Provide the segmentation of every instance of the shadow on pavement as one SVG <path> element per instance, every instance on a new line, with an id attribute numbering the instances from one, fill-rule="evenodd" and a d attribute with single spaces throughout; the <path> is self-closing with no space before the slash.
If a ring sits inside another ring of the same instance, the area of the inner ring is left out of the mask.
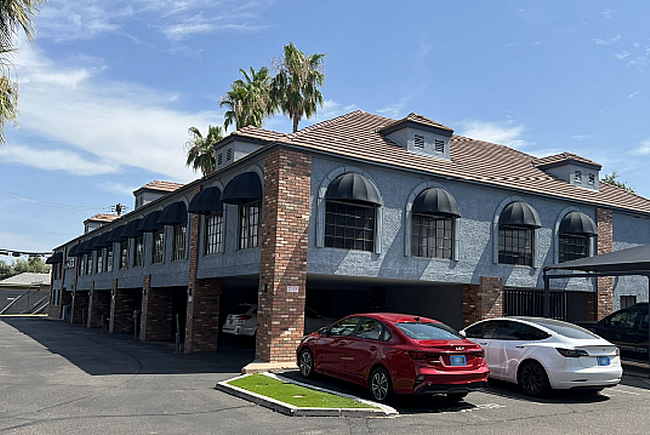
<path id="1" fill-rule="evenodd" d="M 254 359 L 254 349 L 232 341 L 222 344 L 217 352 L 186 354 L 174 354 L 174 343 L 162 342 L 134 342 L 132 334 L 102 334 L 100 328 L 90 329 L 84 328 L 79 325 L 41 318 L 15 317 L 2 317 L 0 321 L 27 335 L 41 344 L 54 354 L 60 355 L 90 375 L 137 374 L 181 374 L 204 373 L 239 373 L 242 367 Z M 18 341 L 17 346 L 24 345 Z"/>
<path id="2" fill-rule="evenodd" d="M 545 397 L 537 398 L 526 395 L 520 390 L 518 385 L 507 382 L 493 380 L 489 380 L 489 388 L 484 392 L 488 394 L 518 400 L 531 402 L 555 404 L 588 403 L 595 403 L 608 401 L 610 398 L 598 392 L 581 390 L 553 390 L 549 396 Z"/>

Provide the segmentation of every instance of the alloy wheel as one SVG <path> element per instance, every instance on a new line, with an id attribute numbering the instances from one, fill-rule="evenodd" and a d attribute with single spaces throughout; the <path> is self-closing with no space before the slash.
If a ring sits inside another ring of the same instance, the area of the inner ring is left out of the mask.
<path id="1" fill-rule="evenodd" d="M 389 391 L 389 380 L 386 374 L 383 370 L 376 370 L 373 374 L 371 381 L 371 388 L 372 394 L 374 399 L 378 401 L 383 401 L 387 398 Z"/>
<path id="2" fill-rule="evenodd" d="M 313 373 L 313 359 L 312 355 L 310 351 L 305 348 L 300 354 L 299 368 L 302 376 L 306 378 L 310 377 Z"/>
<path id="3" fill-rule="evenodd" d="M 525 393 L 534 396 L 540 395 L 545 388 L 545 381 L 546 383 L 545 374 L 542 368 L 537 364 L 527 364 L 522 370 L 520 381 L 521 386 Z"/>

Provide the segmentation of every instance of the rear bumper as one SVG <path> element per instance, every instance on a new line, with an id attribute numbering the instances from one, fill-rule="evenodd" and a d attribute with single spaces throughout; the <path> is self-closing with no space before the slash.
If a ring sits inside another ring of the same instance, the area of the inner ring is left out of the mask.
<path id="1" fill-rule="evenodd" d="M 234 326 L 225 326 L 222 328 L 222 332 L 226 334 L 237 335 L 250 336 L 254 336 L 256 331 L 255 329 L 250 327 Z"/>
<path id="2" fill-rule="evenodd" d="M 569 370 L 549 370 L 549 378 L 552 388 L 557 389 L 583 389 L 612 387 L 617 385 L 621 380 L 623 371 L 619 364 L 618 366 L 606 368 L 598 367 L 584 368 Z"/>
<path id="3" fill-rule="evenodd" d="M 477 382 L 474 382 L 462 384 L 425 384 L 416 389 L 414 393 L 416 395 L 430 395 L 443 394 L 464 393 L 468 393 L 474 391 L 480 391 L 486 389 L 488 385 L 488 381 L 481 381 Z"/>

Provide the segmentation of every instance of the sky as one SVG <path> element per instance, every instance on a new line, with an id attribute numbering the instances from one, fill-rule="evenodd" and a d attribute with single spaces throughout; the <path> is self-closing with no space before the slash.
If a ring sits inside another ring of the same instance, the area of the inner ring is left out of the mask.
<path id="1" fill-rule="evenodd" d="M 402 2 L 378 0 L 325 2 L 246 0 L 49 0 L 34 21 L 38 31 L 32 44 L 19 37 L 13 61 L 19 82 L 19 117 L 17 125 L 7 125 L 6 144 L 0 147 L 0 249 L 46 252 L 83 232 L 83 220 L 119 202 L 134 207 L 133 190 L 155 179 L 186 183 L 200 177 L 185 166 L 184 148 L 191 125 L 206 133 L 208 124 L 222 125 L 224 109 L 218 103 L 242 68 L 269 66 L 290 41 L 307 54 L 325 53 L 325 83 L 321 90 L 326 101 L 315 118 L 301 122 L 302 127 L 359 109 L 397 119 L 415 111 L 455 129 L 455 133 L 507 145 L 539 157 L 568 150 L 603 164 L 601 175 L 615 171 L 642 196 L 650 197 L 650 179 L 646 172 L 650 159 L 650 2 L 644 1 L 418 1 Z M 292 124 L 281 113 L 264 122 L 267 129 L 290 133 Z"/>

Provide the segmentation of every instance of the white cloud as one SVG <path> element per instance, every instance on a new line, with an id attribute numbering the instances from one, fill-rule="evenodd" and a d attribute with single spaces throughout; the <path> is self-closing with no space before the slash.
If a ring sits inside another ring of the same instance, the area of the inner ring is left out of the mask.
<path id="1" fill-rule="evenodd" d="M 643 70 L 650 60 L 650 45 L 640 46 L 642 45 L 638 43 L 633 43 L 633 51 L 623 51 L 623 52 L 614 54 L 615 58 L 624 62 L 629 67 L 635 67 L 640 70 Z"/>
<path id="2" fill-rule="evenodd" d="M 85 176 L 115 173 L 120 171 L 115 165 L 109 163 L 93 162 L 85 159 L 77 153 L 72 152 L 65 150 L 46 150 L 11 144 L 0 147 L 0 155 L 5 162 L 23 165 L 49 171 L 63 171 L 76 175 Z"/>
<path id="3" fill-rule="evenodd" d="M 131 196 L 138 187 L 128 186 L 122 183 L 108 181 L 101 183 L 97 184 L 97 187 L 107 192 L 127 196 Z"/>
<path id="4" fill-rule="evenodd" d="M 632 93 L 627 96 L 628 99 L 630 99 L 634 97 L 639 94 L 639 91 L 636 91 Z"/>
<path id="5" fill-rule="evenodd" d="M 459 123 L 465 129 L 459 134 L 466 136 L 485 141 L 501 144 L 520 149 L 530 145 L 529 142 L 522 138 L 526 127 L 522 124 L 516 125 L 512 122 L 504 123 L 480 121 L 478 120 L 467 120 Z"/>
<path id="6" fill-rule="evenodd" d="M 589 134 L 582 134 L 580 135 L 575 135 L 571 137 L 573 139 L 579 142 L 581 142 L 591 138 L 593 136 Z"/>
<path id="7" fill-rule="evenodd" d="M 606 39 L 595 38 L 594 41 L 596 45 L 605 45 L 607 46 L 615 44 L 621 41 L 622 38 L 620 34 L 618 34 L 612 38 Z"/>
<path id="8" fill-rule="evenodd" d="M 414 96 L 409 96 L 404 98 L 403 98 L 397 103 L 391 104 L 384 107 L 375 111 L 387 117 L 395 118 L 399 118 L 404 116 L 404 110 L 409 102 Z"/>
<path id="9" fill-rule="evenodd" d="M 639 155 L 650 155 L 650 137 L 641 142 L 637 148 L 633 151 L 634 154 Z"/>
<path id="10" fill-rule="evenodd" d="M 215 112 L 183 112 L 172 108 L 179 95 L 163 93 L 133 84 L 101 81 L 94 69 L 73 69 L 61 67 L 40 54 L 33 45 L 25 46 L 19 51 L 17 67 L 21 80 L 20 119 L 21 131 L 48 141 L 63 144 L 74 151 L 60 149 L 51 151 L 48 159 L 34 157 L 37 148 L 25 142 L 22 134 L 19 139 L 22 147 L 6 147 L 5 156 L 14 162 L 49 170 L 63 170 L 79 175 L 117 172 L 128 166 L 146 169 L 180 181 L 187 181 L 194 178 L 192 171 L 185 167 L 184 144 L 187 138 L 187 127 L 221 123 L 223 117 Z M 17 133 L 8 131 L 8 140 Z"/>

